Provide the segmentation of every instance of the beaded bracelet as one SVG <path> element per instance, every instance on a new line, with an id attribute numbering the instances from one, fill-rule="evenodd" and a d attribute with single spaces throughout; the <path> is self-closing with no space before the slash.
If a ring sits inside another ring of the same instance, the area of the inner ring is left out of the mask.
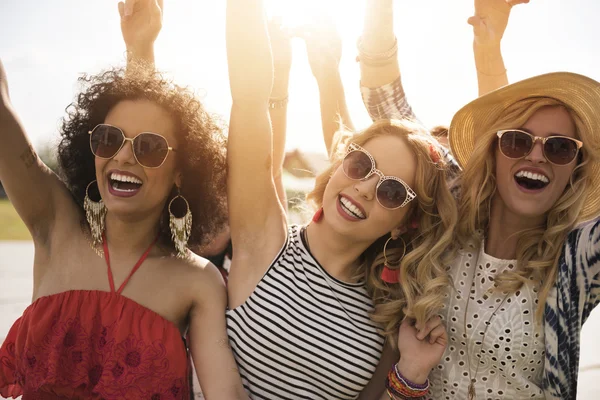
<path id="1" fill-rule="evenodd" d="M 356 62 L 360 61 L 368 65 L 378 66 L 387 64 L 393 61 L 396 56 L 398 51 L 397 38 L 394 39 L 394 43 L 392 47 L 384 52 L 378 53 L 369 53 L 364 50 L 362 40 L 360 36 L 357 42 L 357 47 L 359 54 L 356 58 Z"/>
<path id="2" fill-rule="evenodd" d="M 389 372 L 386 381 L 386 388 L 389 396 L 394 399 L 416 398 L 423 397 L 427 394 L 429 387 L 429 379 L 423 384 L 419 385 L 411 382 L 400 373 L 396 364 Z"/>
<path id="3" fill-rule="evenodd" d="M 386 392 L 390 400 L 415 400 L 415 398 L 409 397 L 404 396 L 392 393 L 389 389 Z M 423 398 L 424 400 L 424 397 Z"/>
<path id="4" fill-rule="evenodd" d="M 428 378 L 423 384 L 417 384 L 413 383 L 404 377 L 400 372 L 398 368 L 398 364 L 395 364 L 393 368 L 397 378 L 402 382 L 409 388 L 412 390 L 417 391 L 427 391 L 429 388 L 429 382 Z"/>
<path id="5" fill-rule="evenodd" d="M 287 106 L 289 97 L 286 95 L 285 97 L 277 99 L 273 98 L 269 99 L 269 109 L 281 109 Z"/>

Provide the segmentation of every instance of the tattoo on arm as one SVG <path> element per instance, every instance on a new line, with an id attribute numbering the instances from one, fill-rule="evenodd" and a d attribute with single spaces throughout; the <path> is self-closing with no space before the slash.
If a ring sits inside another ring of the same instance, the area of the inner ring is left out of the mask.
<path id="1" fill-rule="evenodd" d="M 31 145 L 29 145 L 25 151 L 20 155 L 20 158 L 25 165 L 28 169 L 34 165 L 36 163 L 37 159 L 37 155 L 35 151 Z"/>

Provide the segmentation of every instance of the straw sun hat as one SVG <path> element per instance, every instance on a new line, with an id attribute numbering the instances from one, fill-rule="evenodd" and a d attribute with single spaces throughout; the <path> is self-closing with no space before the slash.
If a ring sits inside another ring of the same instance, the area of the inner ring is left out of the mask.
<path id="1" fill-rule="evenodd" d="M 600 216 L 600 83 L 588 77 L 573 73 L 565 72 L 557 72 L 537 76 L 506 86 L 482 96 L 466 105 L 455 114 L 452 120 L 449 131 L 449 140 L 453 154 L 461 167 L 466 165 L 474 149 L 476 137 L 489 130 L 497 121 L 502 112 L 509 106 L 520 100 L 535 97 L 542 97 L 553 98 L 563 103 L 577 114 L 590 133 L 591 138 L 579 138 L 584 141 L 583 148 L 590 160 L 591 183 L 588 187 L 588 193 L 580 215 L 577 221 L 586 221 Z"/>

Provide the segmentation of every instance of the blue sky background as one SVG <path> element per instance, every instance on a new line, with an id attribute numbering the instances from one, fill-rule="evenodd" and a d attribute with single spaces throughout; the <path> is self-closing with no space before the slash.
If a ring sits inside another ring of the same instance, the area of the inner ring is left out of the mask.
<path id="1" fill-rule="evenodd" d="M 111 65 L 124 63 L 124 45 L 121 38 L 116 0 L 1 0 L 0 5 L 0 56 L 7 71 L 12 100 L 34 144 L 39 147 L 56 142 L 58 123 L 76 92 L 76 79 L 83 72 L 95 73 Z M 474 66 L 472 59 L 472 28 L 465 22 L 472 13 L 473 3 L 468 0 L 427 0 L 415 1 L 395 0 L 396 32 L 399 39 L 399 54 L 404 85 L 410 101 L 420 118 L 429 125 L 448 123 L 454 112 L 477 95 Z M 515 81 L 541 73 L 563 70 L 581 73 L 600 81 L 600 3 L 596 0 L 531 0 L 530 4 L 515 7 L 502 45 L 510 80 Z M 230 105 L 224 42 L 224 0 L 166 0 L 163 29 L 156 43 L 157 66 L 173 75 L 178 82 L 196 88 L 209 109 L 227 118 Z M 306 60 L 302 43 L 296 40 L 290 90 L 288 140 L 287 147 L 313 151 L 325 151 L 321 139 L 318 92 Z M 333 13 L 344 40 L 344 54 L 341 67 L 352 117 L 359 128 L 369 123 L 358 92 L 359 66 L 354 62 L 356 39 L 361 32 L 364 1 L 321 0 L 317 3 L 325 10 Z M 296 0 L 271 0 L 292 4 Z"/>

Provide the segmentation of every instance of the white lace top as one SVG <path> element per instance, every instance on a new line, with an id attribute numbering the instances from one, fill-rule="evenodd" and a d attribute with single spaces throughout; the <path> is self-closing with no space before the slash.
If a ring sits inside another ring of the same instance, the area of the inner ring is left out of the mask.
<path id="1" fill-rule="evenodd" d="M 543 327 L 534 323 L 538 294 L 533 282 L 525 285 L 518 291 L 508 296 L 504 293 L 491 292 L 494 277 L 502 271 L 516 267 L 516 260 L 501 260 L 485 254 L 482 244 L 479 250 L 473 246 L 461 251 L 449 271 L 454 285 L 449 287 L 444 308 L 441 314 L 447 326 L 449 342 L 441 363 L 430 374 L 430 398 L 437 400 L 444 399 L 468 399 L 469 375 L 469 358 L 472 378 L 476 379 L 476 399 L 543 399 L 542 383 L 544 368 L 544 340 Z M 487 322 L 496 310 L 495 316 L 491 318 L 483 344 L 482 340 Z M 468 292 L 471 296 L 466 310 Z"/>

